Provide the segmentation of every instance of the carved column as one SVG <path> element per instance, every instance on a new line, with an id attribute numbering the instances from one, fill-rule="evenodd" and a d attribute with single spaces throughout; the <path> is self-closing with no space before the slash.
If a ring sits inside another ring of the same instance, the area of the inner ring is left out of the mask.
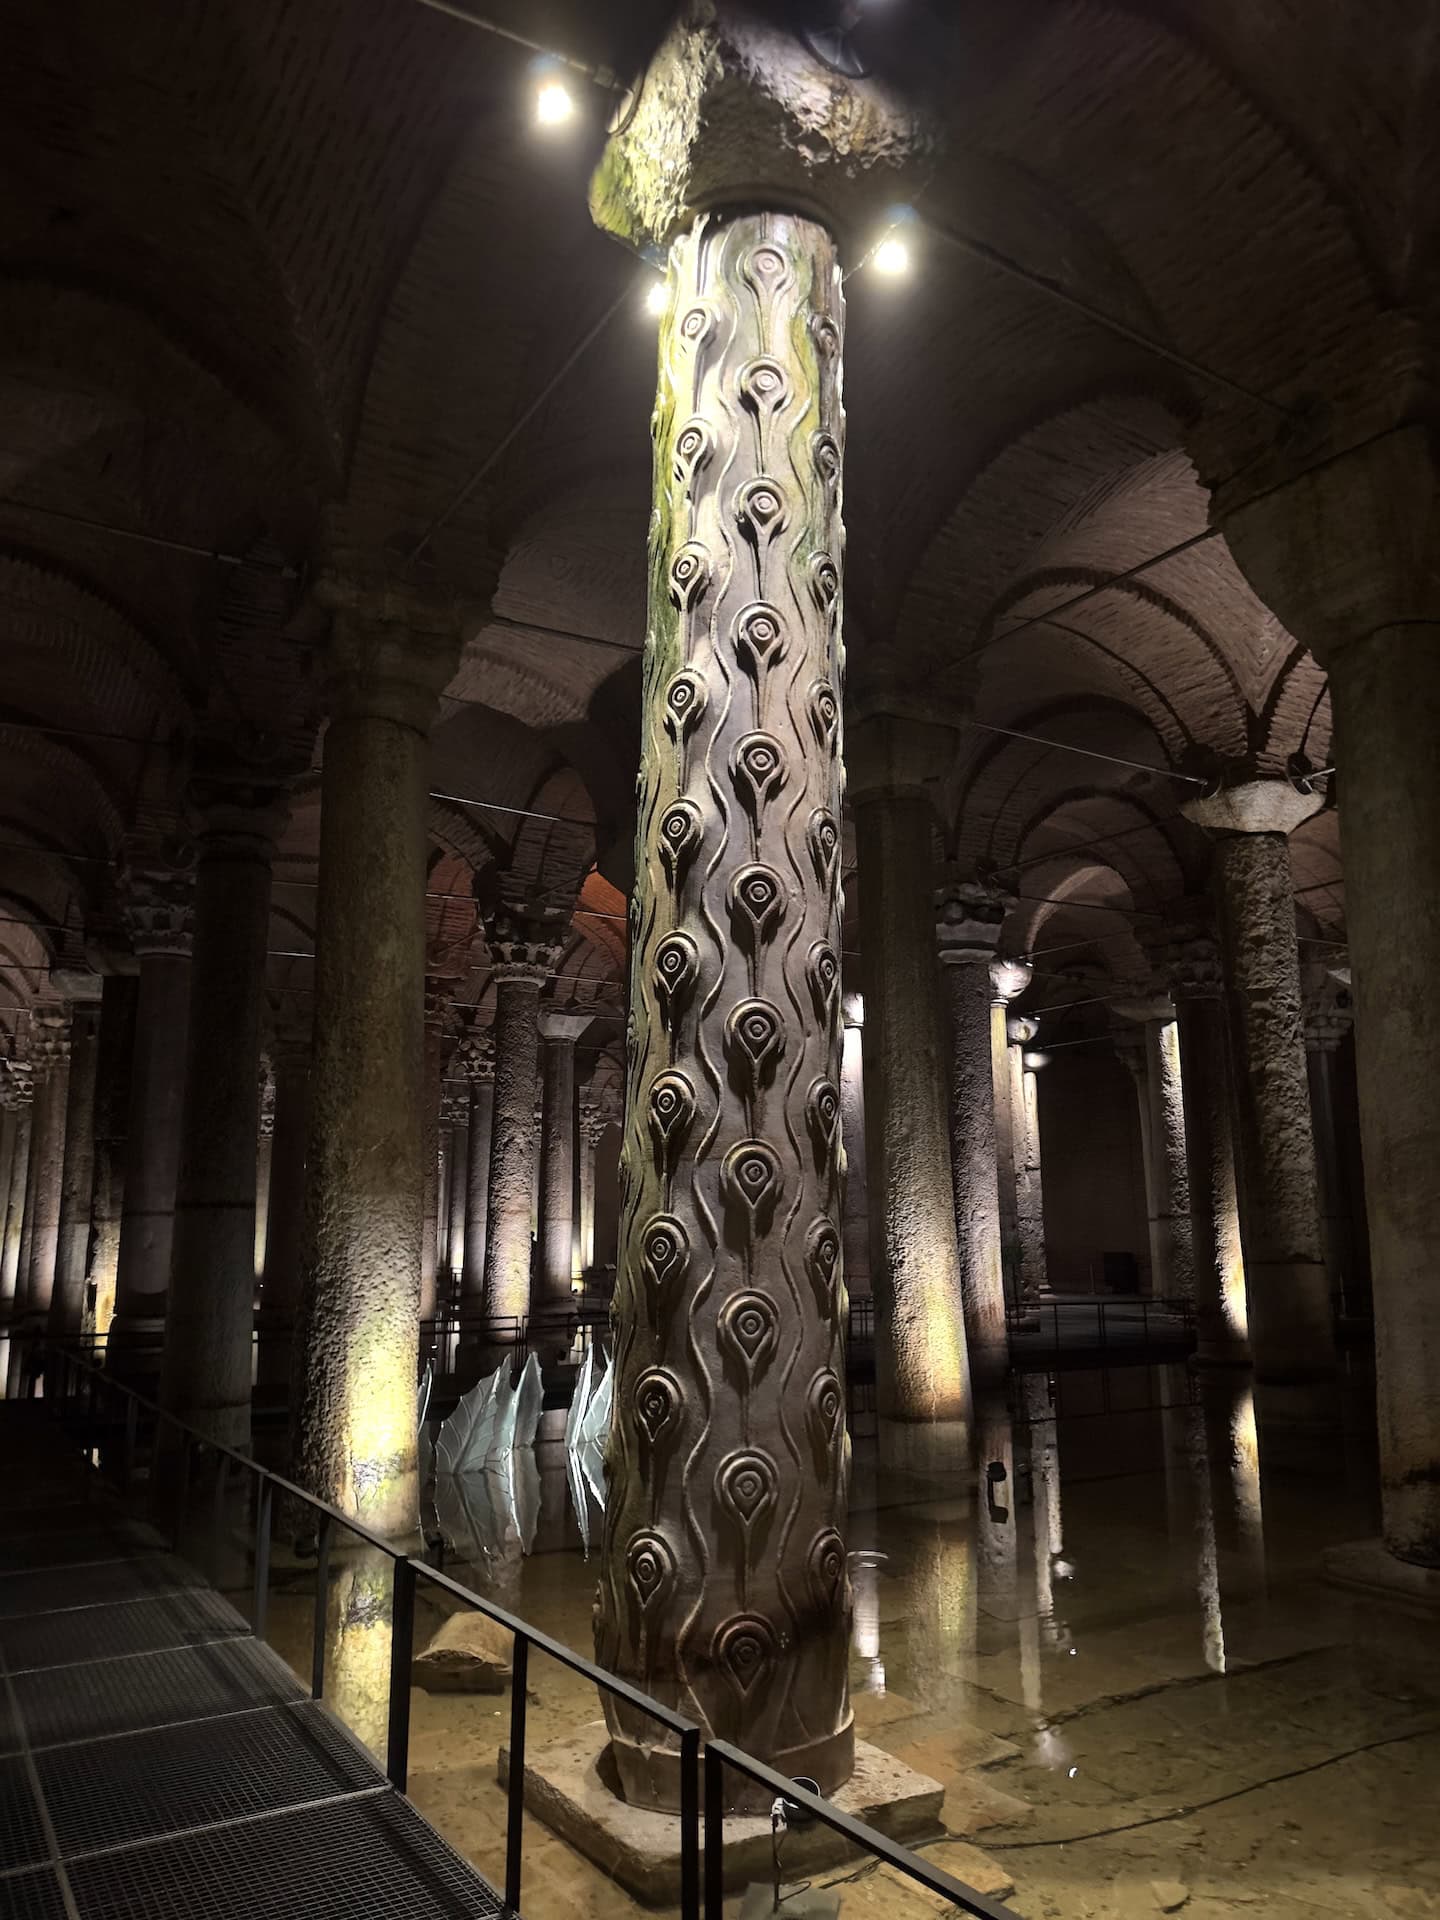
<path id="1" fill-rule="evenodd" d="M 281 1387 L 288 1382 L 301 1295 L 306 1183 L 306 1161 L 310 1121 L 311 1048 L 304 1030 L 277 1035 L 273 1056 L 274 1086 L 274 1122 L 271 1146 L 271 1178 L 259 1319 L 258 1384 Z"/>
<path id="2" fill-rule="evenodd" d="M 970 1374 L 956 1227 L 942 1005 L 934 942 L 933 807 L 922 774 L 938 775 L 954 745 L 948 730 L 876 712 L 851 730 L 850 770 L 860 892 L 865 1020 L 863 1032 L 878 1416 L 881 1457 L 897 1467 L 944 1471 L 968 1468 L 970 1452 Z"/>
<path id="3" fill-rule="evenodd" d="M 1245 1255 L 1250 1338 L 1258 1377 L 1278 1381 L 1311 1379 L 1333 1371 L 1335 1355 L 1328 1291 L 1321 1250 L 1315 1157 L 1304 1049 L 1292 874 L 1286 835 L 1321 804 L 1282 781 L 1252 781 L 1182 805 L 1183 813 L 1215 834 L 1215 884 L 1231 1026 L 1236 1097 L 1240 1216 Z"/>
<path id="4" fill-rule="evenodd" d="M 1039 1030 L 1037 1021 L 1024 1015 L 1007 1017 L 1013 1155 L 1016 1172 L 1016 1213 L 1021 1299 L 1030 1304 L 1050 1295 L 1045 1238 L 1041 1145 L 1036 1075 L 1049 1062 L 1045 1053 L 1030 1051 Z"/>
<path id="5" fill-rule="evenodd" d="M 94 1300 L 93 1332 L 106 1338 L 114 1315 L 125 1189 L 126 1155 L 139 989 L 136 972 L 107 972 L 102 987 L 94 1105 L 94 1168 L 92 1198 L 92 1236 L 88 1277 Z"/>
<path id="6" fill-rule="evenodd" d="M 993 1113 L 995 1117 L 1002 1268 L 1007 1296 L 1032 1309 L 1038 1301 L 1023 1293 L 1017 1209 L 1018 1172 L 1015 1159 L 1016 1122 L 1012 1113 L 1011 1056 L 1007 1025 L 1009 1005 L 1032 984 L 1033 966 L 1022 958 L 997 956 L 990 965 L 990 1027 Z"/>
<path id="7" fill-rule="evenodd" d="M 321 582 L 322 597 L 337 610 L 331 638 L 330 722 L 325 735 L 305 1243 L 292 1424 L 296 1471 L 308 1489 L 388 1534 L 409 1534 L 418 1524 L 416 1396 L 424 1174 L 424 1043 L 427 733 L 459 648 L 454 610 L 329 578 Z"/>
<path id="8" fill-rule="evenodd" d="M 593 1022 L 590 1014 L 572 1014 L 546 1009 L 540 1014 L 539 1029 L 544 1043 L 542 1152 L 539 1248 L 539 1281 L 532 1317 L 563 1317 L 571 1312 L 575 1191 L 575 1142 L 576 1138 L 575 1043 Z"/>
<path id="9" fill-rule="evenodd" d="M 1192 1297 L 1194 1290 L 1194 1259 L 1179 1037 L 1169 993 L 1141 990 L 1111 1002 L 1115 1014 L 1138 1025 L 1132 1046 L 1117 1038 L 1115 1047 L 1134 1077 L 1139 1105 L 1147 1200 L 1152 1294 L 1163 1297 Z"/>
<path id="10" fill-rule="evenodd" d="M 420 1280 L 420 1320 L 432 1319 L 437 1309 L 437 1273 L 440 1255 L 441 1197 L 441 1111 L 443 1096 L 443 1036 L 454 984 L 431 974 L 426 980 L 424 1008 L 423 1073 L 423 1217 Z"/>
<path id="11" fill-rule="evenodd" d="M 193 955 L 183 1137 L 176 1184 L 173 1249 L 161 1391 L 163 1404 L 222 1444 L 244 1449 L 249 1443 L 255 1279 L 254 1258 L 260 1043 L 274 850 L 289 807 L 282 789 L 238 775 L 232 780 L 207 780 L 192 792 L 197 848 Z"/>
<path id="12" fill-rule="evenodd" d="M 33 1123 L 34 1081 L 27 1062 L 11 1060 L 5 1063 L 7 1084 L 14 1117 L 14 1136 L 9 1175 L 3 1245 L 0 1249 L 0 1313 L 8 1320 L 15 1310 L 28 1186 L 30 1153 Z"/>
<path id="13" fill-rule="evenodd" d="M 494 1091 L 494 1044 L 490 1028 L 471 1028 L 463 1037 L 456 1058 L 469 1084 L 464 1251 L 460 1297 L 461 1314 L 477 1315 L 483 1306 Z"/>
<path id="14" fill-rule="evenodd" d="M 847 993 L 842 1002 L 843 1027 L 841 1081 L 842 1137 L 846 1166 L 842 1228 L 845 1286 L 852 1301 L 872 1298 L 868 1172 L 865 1135 L 865 1101 L 863 1055 L 864 1002 L 860 993 Z"/>
<path id="15" fill-rule="evenodd" d="M 1197 1360 L 1203 1363 L 1247 1365 L 1250 1361 L 1245 1271 L 1237 1201 L 1230 1044 L 1219 950 L 1212 936 L 1201 926 L 1182 928 L 1161 948 L 1175 1003 L 1181 1067 L 1196 1299 Z"/>
<path id="16" fill-rule="evenodd" d="M 71 1011 L 69 1076 L 57 1259 L 49 1315 L 49 1333 L 53 1339 L 75 1338 L 82 1332 L 95 1165 L 94 1132 L 95 1093 L 101 1012 L 99 976 L 89 982 L 90 999 L 76 999 Z"/>
<path id="17" fill-rule="evenodd" d="M 592 200 L 601 223 L 639 243 L 670 247 L 667 310 L 661 322 L 648 627 L 644 679 L 613 1421 L 597 1629 L 600 1661 L 792 1775 L 805 1772 L 832 1793 L 853 1768 L 853 1726 L 846 1685 L 849 1597 L 843 1537 L 846 1450 L 842 1349 L 840 1032 L 842 292 L 836 242 L 822 215 L 832 188 L 890 196 L 913 130 L 876 87 L 821 70 L 801 40 L 723 7 L 693 11 L 668 36 L 599 172 Z M 647 1804 L 678 1805 L 676 1757 L 634 1713 L 606 1698 L 613 1753 L 625 1794 Z M 843 121 L 843 164 L 826 138 Z"/>
<path id="18" fill-rule="evenodd" d="M 115 1309 L 107 1350 L 109 1361 L 122 1363 L 132 1342 L 155 1342 L 163 1332 L 172 1254 L 176 1189 L 183 1123 L 186 1053 L 190 1003 L 192 874 L 181 869 L 131 868 L 123 877 L 123 903 L 132 946 L 140 967 L 126 1144 L 123 1211 L 117 1266 Z"/>
<path id="19" fill-rule="evenodd" d="M 976 879 L 953 880 L 936 894 L 936 932 L 950 1015 L 950 1129 L 957 1238 L 972 1374 L 995 1373 L 1004 1368 L 1008 1354 L 1001 1238 L 992 1038 L 992 964 L 1009 902 L 998 890 Z"/>
<path id="20" fill-rule="evenodd" d="M 556 949 L 520 916 L 502 910 L 487 930 L 496 987 L 494 1096 L 491 1140 L 484 1299 L 484 1317 L 489 1321 L 524 1319 L 530 1308 L 532 1198 L 535 1178 L 539 994 L 557 959 Z"/>
<path id="21" fill-rule="evenodd" d="M 595 1216 L 596 1149 L 609 1123 L 607 1113 L 588 1095 L 579 1105 L 579 1126 L 578 1231 L 576 1239 L 576 1278 L 582 1278 L 595 1265 Z"/>

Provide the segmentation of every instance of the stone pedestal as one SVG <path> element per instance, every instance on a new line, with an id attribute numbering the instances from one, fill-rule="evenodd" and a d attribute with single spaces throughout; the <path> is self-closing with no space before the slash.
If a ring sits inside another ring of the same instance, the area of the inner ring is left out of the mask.
<path id="1" fill-rule="evenodd" d="M 1206 927 L 1198 924 L 1179 927 L 1163 948 L 1163 960 L 1175 1002 L 1183 1098 L 1196 1308 L 1197 1361 L 1212 1365 L 1250 1365 L 1245 1269 L 1237 1200 L 1229 1030 L 1218 947 Z"/>
<path id="2" fill-rule="evenodd" d="M 117 1264 L 115 1311 L 106 1353 L 110 1364 L 127 1364 L 131 1347 L 156 1342 L 163 1331 L 172 1255 L 176 1190 L 183 1124 L 187 1040 L 190 1010 L 192 874 L 179 868 L 133 867 L 123 876 L 123 902 L 132 945 L 140 968 L 126 1142 L 123 1213 Z"/>
<path id="3" fill-rule="evenodd" d="M 304 1271 L 291 1418 L 296 1472 L 309 1490 L 389 1535 L 409 1535 L 418 1525 L 416 1397 L 424 1172 L 423 1052 L 428 728 L 459 649 L 454 610 L 326 578 L 320 591 L 337 612 L 331 641 L 330 722 L 325 735 Z"/>
<path id="4" fill-rule="evenodd" d="M 183 1138 L 177 1178 L 172 1263 L 161 1393 L 165 1406 L 225 1446 L 248 1448 L 254 1316 L 254 1262 L 260 1035 L 274 848 L 288 811 L 282 789 L 240 777 L 230 781 L 208 781 L 192 793 L 197 849 L 193 955 Z"/>
<path id="5" fill-rule="evenodd" d="M 1007 896 L 978 880 L 957 880 L 936 894 L 937 941 L 950 1012 L 950 1125 L 957 1238 L 972 1376 L 999 1374 L 1008 1360 L 999 1199 L 998 1157 L 992 1045 L 992 965 L 1008 905 Z"/>
<path id="6" fill-rule="evenodd" d="M 99 1001 L 101 983 L 98 975 L 93 982 L 93 1000 L 73 1004 L 70 1029 L 71 1050 L 65 1136 L 65 1147 L 55 1284 L 50 1304 L 49 1331 L 52 1339 L 78 1338 L 83 1324 L 94 1176 L 94 1110 L 101 1009 Z"/>
<path id="7" fill-rule="evenodd" d="M 860 722 L 852 741 L 851 782 L 863 927 L 862 970 L 865 999 L 864 1053 L 878 1417 L 881 1458 L 897 1468 L 945 1472 L 967 1469 L 970 1452 L 970 1370 L 957 1233 L 947 1090 L 949 1077 L 934 938 L 933 863 L 934 812 L 918 774 L 944 765 L 954 738 L 948 731 L 879 714 Z"/>
<path id="8" fill-rule="evenodd" d="M 1286 834 L 1315 811 L 1321 801 L 1279 781 L 1250 781 L 1183 804 L 1182 812 L 1215 834 L 1215 887 L 1231 1029 L 1236 1106 L 1240 1220 L 1245 1259 L 1250 1340 L 1258 1378 L 1280 1382 L 1313 1379 L 1332 1372 L 1335 1360 L 1333 1329 L 1321 1247 L 1315 1159 L 1303 1038 L 1292 875 Z"/>

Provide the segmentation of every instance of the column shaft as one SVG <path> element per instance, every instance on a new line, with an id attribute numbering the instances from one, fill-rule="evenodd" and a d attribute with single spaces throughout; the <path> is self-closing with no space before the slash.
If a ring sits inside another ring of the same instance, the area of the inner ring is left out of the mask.
<path id="1" fill-rule="evenodd" d="M 843 1029 L 841 1078 L 842 1132 L 846 1163 L 842 1237 L 846 1288 L 852 1301 L 872 1298 L 868 1174 L 865 1137 L 865 1108 L 862 1023 L 847 1021 Z"/>
<path id="2" fill-rule="evenodd" d="M 69 1071 L 68 1043 L 57 1038 L 50 1043 L 53 1050 L 37 1086 L 31 1153 L 31 1236 L 23 1285 L 23 1299 L 18 1301 L 23 1313 L 42 1323 L 49 1315 L 58 1264 L 64 1177 Z"/>
<path id="3" fill-rule="evenodd" d="M 840 357 L 842 300 L 835 248 L 825 229 L 799 216 L 705 214 L 671 248 L 669 311 L 662 322 L 629 1029 L 615 1389 L 596 1641 L 601 1662 L 790 1774 L 807 1773 L 831 1793 L 854 1765 L 847 1673 L 840 1166 Z M 678 1806 L 677 1756 L 636 1713 L 606 1696 L 613 1752 L 627 1798 Z"/>
<path id="4" fill-rule="evenodd" d="M 96 1003 L 75 1005 L 71 1020 L 71 1048 L 58 1249 L 54 1289 L 50 1305 L 49 1332 L 54 1339 L 74 1338 L 82 1332 L 94 1178 L 94 1115 L 101 1007 Z"/>
<path id="5" fill-rule="evenodd" d="M 1280 831 L 1225 834 L 1216 845 L 1216 878 L 1232 1030 L 1236 1101 L 1240 1219 L 1245 1258 L 1250 1336 L 1258 1377 L 1276 1380 L 1313 1378 L 1334 1368 L 1334 1344 L 1325 1272 L 1321 1252 L 1314 1148 L 1305 1062 L 1291 869 L 1287 839 Z"/>
<path id="6" fill-rule="evenodd" d="M 471 1082 L 469 1125 L 467 1135 L 468 1156 L 463 1268 L 461 1286 L 461 1311 L 477 1312 L 483 1304 L 488 1224 L 488 1209 L 494 1099 L 494 1078 L 476 1079 Z"/>
<path id="7" fill-rule="evenodd" d="M 967 957 L 947 957 L 942 970 L 948 992 L 950 1019 L 950 1125 L 958 1251 L 972 1373 L 999 1371 L 1007 1361 L 1007 1339 L 1000 1223 L 998 1161 L 992 1053 L 990 953 L 975 952 Z"/>
<path id="8" fill-rule="evenodd" d="M 3 1247 L 0 1251 L 0 1312 L 9 1315 L 15 1310 L 24 1223 L 26 1213 L 33 1117 L 33 1093 L 28 1088 L 23 1095 L 18 1093 L 14 1117 L 14 1142 L 9 1178 Z"/>
<path id="9" fill-rule="evenodd" d="M 215 788 L 203 796 L 199 824 L 184 1125 L 176 1188 L 171 1276 L 161 1387 L 163 1403 L 223 1445 L 248 1448 L 250 1435 L 260 1038 L 274 845 L 284 814 L 273 790 Z"/>
<path id="10" fill-rule="evenodd" d="M 544 1015 L 541 1024 L 544 1035 L 542 1151 L 539 1250 L 539 1284 L 533 1311 L 539 1315 L 563 1316 L 571 1312 L 575 1189 L 575 1146 L 577 1117 L 575 1091 L 575 1035 L 570 1026 L 583 1030 L 589 1018 Z M 566 1022 L 566 1031 L 558 1030 L 560 1020 Z"/>
<path id="11" fill-rule="evenodd" d="M 1049 1295 L 1045 1234 L 1041 1145 L 1036 1072 L 1024 1065 L 1024 1050 L 1035 1034 L 1035 1022 L 1023 1019 L 1024 1038 L 1010 1041 L 1010 1108 L 1016 1183 L 1016 1213 L 1021 1300 L 1030 1305 Z"/>
<path id="12" fill-rule="evenodd" d="M 126 1171 L 126 1141 L 129 1118 L 139 987 L 136 974 L 107 973 L 102 988 L 94 1109 L 94 1168 L 92 1198 L 92 1246 L 88 1276 L 94 1291 L 94 1332 L 107 1337 L 115 1308 Z"/>
<path id="13" fill-rule="evenodd" d="M 485 1319 L 494 1321 L 526 1318 L 530 1309 L 532 1199 L 536 1149 L 534 1119 L 537 1079 L 538 1015 L 542 968 L 524 962 L 496 968 L 497 998 L 494 1024 L 495 1066 L 493 1120 L 491 1139 L 484 1299 Z"/>
<path id="14" fill-rule="evenodd" d="M 898 1466 L 959 1466 L 969 1458 L 970 1383 L 947 1108 L 944 1034 L 934 935 L 931 804 L 923 795 L 856 795 L 855 811 L 865 1007 L 864 1058 L 878 1413 L 882 1455 Z"/>
<path id="15" fill-rule="evenodd" d="M 469 1125 L 457 1123 L 450 1130 L 448 1194 L 447 1276 L 463 1272 L 468 1208 Z"/>
<path id="16" fill-rule="evenodd" d="M 175 1199 L 182 1132 L 191 969 L 187 934 L 175 934 L 176 950 L 141 951 L 130 1105 L 127 1123 L 123 1213 L 118 1255 L 114 1323 L 108 1351 L 117 1356 L 133 1336 L 157 1338 L 163 1328 L 173 1245 Z"/>
<path id="17" fill-rule="evenodd" d="M 297 1471 L 306 1487 L 386 1533 L 408 1534 L 418 1523 L 416 1395 L 425 1171 L 424 1048 L 427 737 L 434 697 L 403 677 L 419 639 L 411 629 L 377 628 L 341 617 L 336 637 L 340 666 L 359 658 L 361 669 L 340 681 L 338 707 L 325 736 L 305 1244 L 292 1423 Z M 378 655 L 380 670 L 373 681 L 367 669 Z"/>
<path id="18" fill-rule="evenodd" d="M 1145 1022 L 1146 1065 L 1158 1205 L 1156 1215 L 1165 1273 L 1164 1289 L 1157 1284 L 1156 1291 L 1184 1298 L 1194 1297 L 1194 1264 L 1183 1093 L 1178 1029 L 1173 1018 Z"/>
<path id="19" fill-rule="evenodd" d="M 423 1108 L 422 1131 L 423 1199 L 419 1313 L 421 1321 L 431 1319 L 437 1310 L 437 1275 L 439 1256 L 440 1192 L 440 1111 L 442 1095 L 442 1014 L 436 1006 L 434 992 L 427 992 L 423 1040 Z"/>
<path id="20" fill-rule="evenodd" d="M 1434 745 L 1440 734 L 1440 625 L 1415 624 L 1382 631 L 1341 651 L 1331 667 L 1339 760 L 1344 764 L 1339 808 L 1355 1018 L 1357 1072 L 1374 1302 L 1384 1537 L 1392 1553 L 1427 1566 L 1440 1566 L 1440 997 L 1440 770 Z"/>
<path id="21" fill-rule="evenodd" d="M 278 1051 L 275 1061 L 275 1106 L 271 1164 L 272 1170 L 261 1295 L 258 1382 L 271 1387 L 288 1383 L 302 1287 L 307 1155 L 310 1120 L 310 1059 L 307 1051 Z"/>
<path id="22" fill-rule="evenodd" d="M 1250 1359 L 1245 1274 L 1237 1202 L 1229 1031 L 1222 999 L 1189 996 L 1177 990 L 1177 1022 L 1179 1034 L 1195 1280 L 1197 1359 L 1210 1364 L 1248 1364 Z"/>

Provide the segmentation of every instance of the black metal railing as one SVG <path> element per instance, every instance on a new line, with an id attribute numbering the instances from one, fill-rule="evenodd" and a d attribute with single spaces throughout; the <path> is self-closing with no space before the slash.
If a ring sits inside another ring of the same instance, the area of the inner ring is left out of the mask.
<path id="1" fill-rule="evenodd" d="M 419 1558 L 249 1456 L 210 1438 L 73 1350 L 37 1340 L 29 1382 L 45 1377 L 45 1400 L 62 1421 L 78 1410 L 84 1421 L 87 1450 L 97 1449 L 102 1470 L 113 1464 L 122 1493 L 133 1485 L 141 1445 L 148 1437 L 155 1460 L 167 1429 L 179 1451 L 174 1463 L 172 1538 L 179 1552 L 198 1459 L 210 1456 L 217 1465 L 217 1509 L 230 1466 L 238 1467 L 254 1486 L 251 1625 L 257 1638 L 265 1637 L 276 1495 L 315 1516 L 316 1557 L 311 1670 L 311 1697 L 324 1696 L 330 1555 L 337 1527 L 388 1559 L 393 1567 L 391 1638 L 386 1711 L 386 1771 L 397 1791 L 407 1791 L 416 1596 L 424 1582 L 500 1626 L 513 1636 L 504 1897 L 510 1915 L 519 1914 L 522 1890 L 529 1654 L 535 1648 L 591 1684 L 645 1714 L 678 1743 L 680 1768 L 679 1853 L 681 1920 L 723 1920 L 724 1768 L 729 1767 L 800 1807 L 860 1849 L 894 1867 L 977 1920 L 1018 1920 L 1016 1915 L 761 1762 L 724 1742 L 704 1740 L 701 1727 Z M 705 1885 L 701 1881 L 701 1755 L 704 1771 Z M 119 1402 L 118 1418 L 108 1419 L 106 1401 Z"/>
<path id="2" fill-rule="evenodd" d="M 1058 1295 L 1036 1302 L 1007 1303 L 1007 1327 L 1013 1354 L 1028 1358 L 1040 1351 L 1057 1354 L 1129 1349 L 1138 1352 L 1161 1348 L 1182 1349 L 1194 1345 L 1194 1305 L 1188 1298 L 1134 1295 L 1098 1296 Z"/>

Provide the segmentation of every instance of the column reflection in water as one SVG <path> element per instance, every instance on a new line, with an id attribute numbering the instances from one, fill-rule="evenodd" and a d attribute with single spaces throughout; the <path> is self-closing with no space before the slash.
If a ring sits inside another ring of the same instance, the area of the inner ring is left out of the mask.
<path id="1" fill-rule="evenodd" d="M 854 1654 L 866 1667 L 863 1690 L 882 1695 L 886 1688 L 886 1673 L 881 1651 L 880 1593 L 879 1589 L 880 1569 L 887 1555 L 868 1549 L 849 1554 L 849 1567 L 853 1601 L 852 1624 L 852 1641 Z"/>
<path id="2" fill-rule="evenodd" d="M 382 1762 L 386 1753 L 394 1571 L 389 1557 L 368 1552 L 362 1557 L 342 1564 L 332 1582 L 327 1611 L 328 1629 L 324 1699 L 328 1707 Z"/>
<path id="3" fill-rule="evenodd" d="M 1023 1613 L 1019 1622 L 1022 1699 L 1029 1712 L 1043 1715 L 1042 1648 L 1059 1648 L 1068 1640 L 1068 1629 L 1055 1610 L 1055 1581 L 1070 1578 L 1070 1569 L 1062 1554 L 1064 1549 L 1059 1454 L 1056 1419 L 1048 1375 L 1031 1373 L 1022 1379 L 1022 1405 L 1029 1447 L 1034 1610 Z M 1037 1759 L 1055 1766 L 1065 1757 L 1053 1735 L 1042 1725 L 1037 1738 Z"/>

